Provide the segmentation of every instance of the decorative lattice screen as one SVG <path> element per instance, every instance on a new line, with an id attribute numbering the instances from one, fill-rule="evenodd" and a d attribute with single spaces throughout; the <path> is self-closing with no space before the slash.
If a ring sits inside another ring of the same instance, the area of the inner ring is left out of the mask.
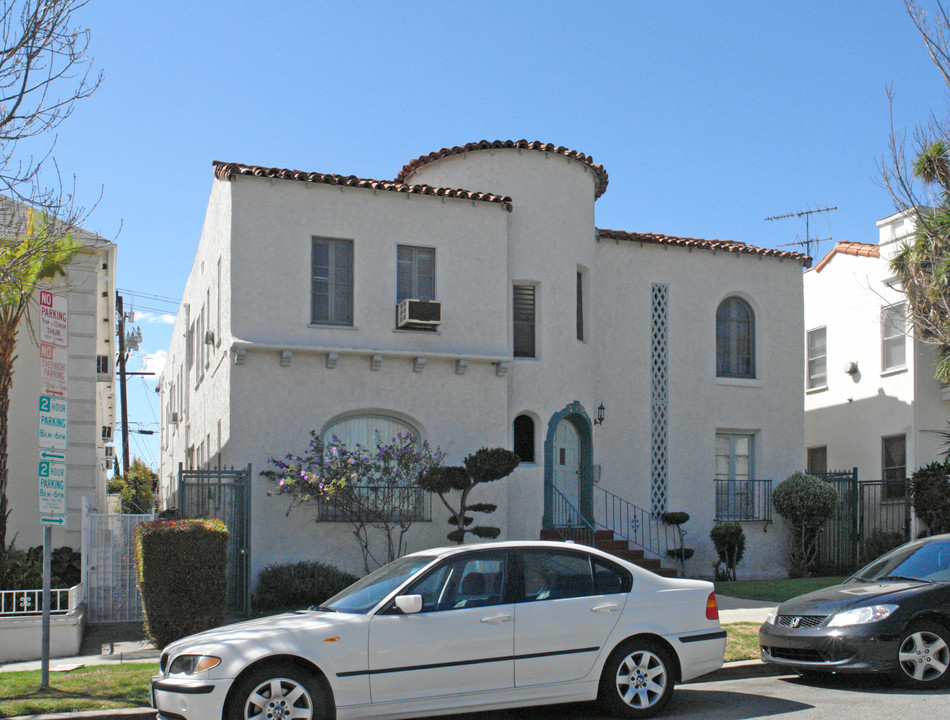
<path id="1" fill-rule="evenodd" d="M 658 514 L 667 511 L 668 495 L 667 490 L 668 480 L 668 286 L 664 284 L 652 284 L 652 342 L 651 365 L 651 498 L 653 512 Z"/>

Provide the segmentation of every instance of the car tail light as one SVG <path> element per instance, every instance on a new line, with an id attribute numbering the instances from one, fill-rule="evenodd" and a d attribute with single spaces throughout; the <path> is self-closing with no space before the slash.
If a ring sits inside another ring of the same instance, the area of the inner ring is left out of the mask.
<path id="1" fill-rule="evenodd" d="M 718 620 L 719 618 L 718 607 L 715 594 L 714 592 L 709 595 L 706 604 L 706 618 L 710 620 Z"/>

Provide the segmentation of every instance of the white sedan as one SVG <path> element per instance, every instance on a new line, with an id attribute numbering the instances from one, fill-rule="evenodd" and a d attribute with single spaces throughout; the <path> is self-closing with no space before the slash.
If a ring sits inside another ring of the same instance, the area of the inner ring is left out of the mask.
<path id="1" fill-rule="evenodd" d="M 160 719 L 217 720 L 352 718 L 405 718 L 597 699 L 606 712 L 637 719 L 657 713 L 669 700 L 675 684 L 717 670 L 722 665 L 727 633 L 721 629 L 711 582 L 665 578 L 592 548 L 567 542 L 504 542 L 426 550 L 405 556 L 373 572 L 316 608 L 229 625 L 172 642 L 162 653 L 160 672 L 151 679 L 152 702 Z"/>

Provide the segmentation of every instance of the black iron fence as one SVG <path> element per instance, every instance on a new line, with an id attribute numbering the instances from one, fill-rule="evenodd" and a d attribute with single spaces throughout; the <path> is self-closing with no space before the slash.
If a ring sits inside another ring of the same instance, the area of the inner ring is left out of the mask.
<path id="1" fill-rule="evenodd" d="M 379 485 L 348 485 L 336 494 L 317 500 L 317 520 L 324 522 L 367 522 L 380 521 L 399 522 L 430 521 L 432 516 L 432 494 L 418 487 Z"/>
<path id="2" fill-rule="evenodd" d="M 596 485 L 594 506 L 597 525 L 613 532 L 616 536 L 625 540 L 637 547 L 653 554 L 662 559 L 667 559 L 667 550 L 679 548 L 679 533 L 677 527 L 663 524 L 658 514 L 644 509 Z"/>
<path id="3" fill-rule="evenodd" d="M 745 480 L 715 479 L 715 522 L 744 522 L 763 521 L 768 523 L 772 521 L 772 505 L 771 501 L 772 487 L 772 479 L 751 479 Z"/>

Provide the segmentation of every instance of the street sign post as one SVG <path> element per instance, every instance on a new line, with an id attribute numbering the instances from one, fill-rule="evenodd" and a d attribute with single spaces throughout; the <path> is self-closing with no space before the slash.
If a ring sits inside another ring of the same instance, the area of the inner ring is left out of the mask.
<path id="1" fill-rule="evenodd" d="M 51 575 L 51 526 L 65 527 L 67 523 L 66 506 L 67 489 L 66 456 L 68 441 L 68 407 L 67 403 L 68 345 L 68 297 L 45 290 L 39 291 L 40 388 L 38 415 L 38 452 L 39 507 L 40 523 L 44 526 L 43 583 L 43 607 L 41 641 L 41 686 L 49 687 Z"/>

